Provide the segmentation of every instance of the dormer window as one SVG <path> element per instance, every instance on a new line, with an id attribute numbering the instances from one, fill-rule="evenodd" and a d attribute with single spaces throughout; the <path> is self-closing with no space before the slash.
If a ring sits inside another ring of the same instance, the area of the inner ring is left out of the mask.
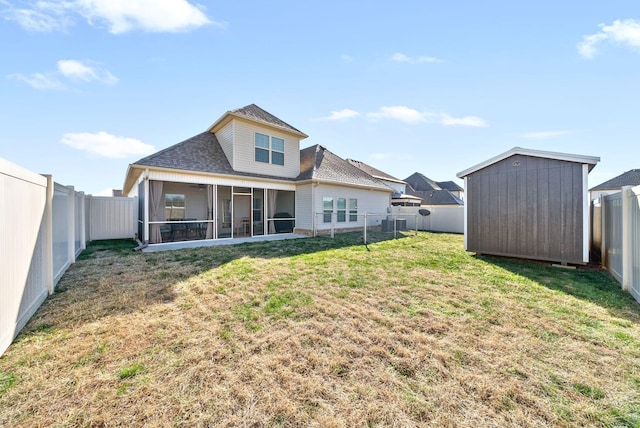
<path id="1" fill-rule="evenodd" d="M 284 139 L 276 137 L 271 137 L 267 135 L 255 132 L 255 162 L 269 163 L 277 165 L 284 165 Z"/>

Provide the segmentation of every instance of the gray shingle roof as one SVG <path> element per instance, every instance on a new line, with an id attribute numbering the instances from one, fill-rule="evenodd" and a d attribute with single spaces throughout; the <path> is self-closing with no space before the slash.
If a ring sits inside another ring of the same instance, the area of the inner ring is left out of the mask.
<path id="1" fill-rule="evenodd" d="M 448 190 L 444 190 L 439 190 L 419 191 L 411 190 L 407 190 L 407 193 L 422 198 L 422 205 L 462 205 L 465 203 L 454 195 Z"/>
<path id="2" fill-rule="evenodd" d="M 415 173 L 403 180 L 408 184 L 416 191 L 420 191 L 441 190 L 441 187 L 434 181 L 430 179 L 422 174 L 415 172 Z"/>
<path id="3" fill-rule="evenodd" d="M 193 171 L 217 174 L 276 179 L 280 180 L 293 181 L 293 179 L 236 171 L 231 166 L 215 135 L 209 131 L 205 131 L 180 143 L 174 145 L 137 161 L 133 165 L 178 169 L 188 171 Z"/>
<path id="4" fill-rule="evenodd" d="M 298 181 L 314 179 L 325 181 L 332 181 L 338 183 L 375 188 L 391 192 L 392 189 L 379 180 L 373 177 L 331 152 L 321 145 L 315 145 L 306 148 L 300 151 L 300 174 L 296 180 Z"/>
<path id="5" fill-rule="evenodd" d="M 442 182 L 436 182 L 438 186 L 445 190 L 454 191 L 463 191 L 464 189 L 456 183 L 452 181 L 444 181 Z"/>
<path id="6" fill-rule="evenodd" d="M 252 104 L 233 110 L 230 112 L 238 115 L 243 116 L 249 119 L 273 125 L 293 131 L 304 135 L 304 133 L 268 112 L 264 110 L 255 104 Z"/>
<path id="7" fill-rule="evenodd" d="M 402 181 L 388 174 L 365 163 L 360 161 L 348 158 L 346 161 L 372 176 L 381 179 L 385 179 L 391 181 L 401 182 Z"/>
<path id="8" fill-rule="evenodd" d="M 640 185 L 640 169 L 634 169 L 624 173 L 590 189 L 591 191 L 608 190 L 614 190 L 619 189 L 623 186 L 635 186 Z"/>

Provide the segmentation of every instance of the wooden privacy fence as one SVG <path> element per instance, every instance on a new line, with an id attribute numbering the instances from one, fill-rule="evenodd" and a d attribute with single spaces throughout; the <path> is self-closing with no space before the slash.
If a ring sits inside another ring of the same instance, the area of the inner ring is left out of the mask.
<path id="1" fill-rule="evenodd" d="M 609 195 L 603 196 L 599 204 L 594 204 L 593 214 L 592 235 L 593 244 L 597 247 L 599 243 L 602 260 L 602 264 L 621 285 L 623 289 L 629 291 L 640 303 L 640 186 L 633 187 L 625 185 L 620 192 Z M 600 219 L 600 225 L 596 222 Z"/>
<path id="2" fill-rule="evenodd" d="M 100 239 L 133 238 L 136 232 L 138 204 L 136 198 L 122 198 L 93 197 L 82 192 L 76 192 L 72 186 L 64 186 L 54 182 L 52 177 L 34 173 L 0 158 L 0 273 L 0 356 L 3 353 L 48 295 L 54 292 L 56 284 L 89 240 Z"/>

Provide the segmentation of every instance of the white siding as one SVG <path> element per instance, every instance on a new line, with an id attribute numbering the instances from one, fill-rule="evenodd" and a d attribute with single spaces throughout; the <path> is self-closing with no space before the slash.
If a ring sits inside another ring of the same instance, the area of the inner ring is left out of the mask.
<path id="1" fill-rule="evenodd" d="M 331 228 L 331 224 L 322 222 L 322 218 L 319 214 L 323 209 L 323 197 L 334 197 L 334 211 L 336 198 L 357 199 L 357 210 L 359 215 L 357 221 L 348 221 L 348 209 L 347 212 L 347 222 L 334 223 L 334 229 L 360 227 L 364 225 L 364 218 L 360 214 L 366 213 L 371 214 L 379 214 L 367 220 L 367 226 L 374 226 L 380 225 L 383 218 L 382 214 L 386 214 L 387 209 L 390 205 L 390 192 L 371 190 L 335 185 L 321 184 L 314 188 L 314 211 L 316 218 L 316 229 L 321 230 Z"/>
<path id="2" fill-rule="evenodd" d="M 280 177 L 294 178 L 299 175 L 300 162 L 299 147 L 299 139 L 291 136 L 271 129 L 254 124 L 237 120 L 234 120 L 234 143 L 233 150 L 234 152 L 232 166 L 234 170 Z M 284 165 L 275 165 L 255 161 L 255 134 L 256 132 L 284 139 L 285 144 L 284 161 Z"/>
<path id="3" fill-rule="evenodd" d="M 312 200 L 313 188 L 311 184 L 298 186 L 296 193 L 296 222 L 295 224 L 296 228 L 307 230 L 313 230 L 313 217 Z"/>
<path id="4" fill-rule="evenodd" d="M 232 120 L 218 131 L 215 134 L 219 142 L 231 165 L 233 166 L 233 153 L 233 146 L 234 124 L 235 122 Z"/>

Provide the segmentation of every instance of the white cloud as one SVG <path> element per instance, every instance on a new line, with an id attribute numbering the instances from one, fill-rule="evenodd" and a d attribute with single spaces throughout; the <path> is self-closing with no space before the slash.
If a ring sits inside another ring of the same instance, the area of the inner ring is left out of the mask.
<path id="1" fill-rule="evenodd" d="M 60 142 L 75 149 L 81 150 L 93 155 L 110 158 L 124 158 L 131 155 L 143 156 L 154 152 L 155 149 L 153 145 L 146 144 L 137 139 L 125 137 L 117 136 L 102 131 L 97 133 L 67 133 L 63 135 Z"/>
<path id="2" fill-rule="evenodd" d="M 317 120 L 330 121 L 336 121 L 345 120 L 353 118 L 360 116 L 360 113 L 349 108 L 337 111 L 331 111 L 330 115 L 326 117 L 323 117 Z"/>
<path id="3" fill-rule="evenodd" d="M 458 118 L 449 115 L 445 113 L 433 113 L 425 111 L 421 112 L 406 106 L 391 106 L 389 107 L 381 107 L 378 112 L 369 113 L 365 116 L 371 120 L 392 119 L 411 124 L 427 122 L 435 122 L 447 126 L 458 126 L 485 127 L 489 126 L 482 118 L 475 116 L 466 116 Z"/>
<path id="4" fill-rule="evenodd" d="M 119 80 L 117 77 L 97 64 L 91 66 L 89 62 L 84 62 L 76 60 L 59 60 L 57 63 L 57 72 L 35 73 L 28 75 L 17 73 L 6 76 L 8 77 L 23 82 L 36 89 L 45 90 L 64 90 L 68 87 L 61 81 L 62 77 L 72 81 L 89 82 L 97 82 L 109 85 L 116 84 Z"/>
<path id="5" fill-rule="evenodd" d="M 55 31 L 65 30 L 74 24 L 74 18 L 82 18 L 90 25 L 96 26 L 105 25 L 111 33 L 118 34 L 136 30 L 140 30 L 152 32 L 171 32 L 182 31 L 211 24 L 225 27 L 224 23 L 210 20 L 204 13 L 201 6 L 196 6 L 185 0 L 71 0 L 55 2 L 39 0 L 31 2 L 27 8 L 13 8 L 8 11 L 7 18 L 16 21 L 24 28 L 31 31 Z"/>
<path id="6" fill-rule="evenodd" d="M 616 20 L 610 25 L 600 24 L 601 31 L 597 33 L 583 36 L 582 40 L 577 46 L 579 54 L 585 58 L 590 59 L 594 57 L 597 52 L 597 45 L 606 41 L 630 46 L 636 48 L 640 48 L 640 22 L 632 19 Z"/>
<path id="7" fill-rule="evenodd" d="M 59 60 L 57 63 L 58 69 L 61 74 L 69 79 L 87 82 L 97 81 L 102 83 L 111 85 L 117 83 L 118 79 L 113 74 L 97 65 L 91 66 L 80 61 L 76 60 Z"/>
<path id="8" fill-rule="evenodd" d="M 486 121 L 476 116 L 466 116 L 458 118 L 453 117 L 447 114 L 440 114 L 440 123 L 446 126 L 458 126 L 481 127 L 487 127 L 488 125 Z"/>
<path id="9" fill-rule="evenodd" d="M 67 88 L 58 78 L 55 74 L 47 73 L 33 73 L 29 75 L 25 75 L 18 73 L 7 75 L 8 78 L 23 82 L 35 89 L 46 90 L 63 90 Z"/>
<path id="10" fill-rule="evenodd" d="M 570 132 L 565 130 L 559 130 L 557 131 L 552 131 L 532 132 L 523 134 L 519 137 L 527 139 L 549 139 L 558 137 L 570 134 Z"/>
<path id="11" fill-rule="evenodd" d="M 402 53 L 397 52 L 393 54 L 390 58 L 394 62 L 411 64 L 424 63 L 437 63 L 444 61 L 436 57 L 424 56 L 415 57 L 410 57 Z"/>
<path id="12" fill-rule="evenodd" d="M 378 112 L 368 113 L 367 117 L 372 120 L 393 119 L 408 123 L 414 123 L 425 122 L 430 113 L 423 113 L 411 108 L 404 106 L 382 106 Z"/>

